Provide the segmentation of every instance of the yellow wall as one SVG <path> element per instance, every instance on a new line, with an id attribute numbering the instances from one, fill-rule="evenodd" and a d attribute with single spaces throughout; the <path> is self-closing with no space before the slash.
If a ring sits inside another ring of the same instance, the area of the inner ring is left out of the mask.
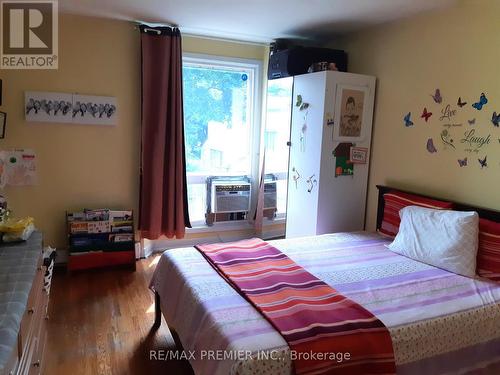
<path id="1" fill-rule="evenodd" d="M 200 37 L 187 35 L 183 37 L 182 44 L 183 50 L 184 52 L 205 54 L 211 55 L 262 60 L 267 57 L 267 46 L 254 43 L 226 41 L 218 40 L 211 38 Z"/>
<path id="2" fill-rule="evenodd" d="M 500 128 L 494 128 L 490 121 L 493 110 L 500 112 L 500 20 L 500 1 L 463 1 L 453 8 L 421 15 L 347 36 L 339 45 L 349 53 L 349 71 L 377 76 L 377 86 L 367 219 L 368 229 L 373 230 L 375 225 L 377 194 L 375 184 L 384 184 L 449 198 L 458 201 L 500 210 Z M 439 136 L 444 124 L 439 121 L 441 106 L 434 103 L 430 95 L 436 88 L 440 88 L 444 99 L 443 103 L 448 103 L 455 109 L 459 95 L 470 104 L 459 110 L 452 123 L 465 123 L 451 131 L 457 144 L 469 128 L 467 119 L 476 118 L 476 132 L 481 135 L 491 134 L 492 143 L 482 148 L 478 155 L 463 152 L 463 143 L 457 147 L 458 151 L 444 149 Z M 489 102 L 482 111 L 477 111 L 470 106 L 473 101 L 477 101 L 481 92 L 486 92 Z M 415 124 L 414 128 L 405 128 L 402 117 L 410 111 Z M 433 114 L 427 125 L 419 118 L 425 105 Z M 432 137 L 439 152 L 431 154 L 426 151 L 426 141 Z M 477 158 L 488 154 L 488 168 L 481 170 Z M 468 167 L 460 168 L 456 159 L 468 156 Z"/>
<path id="3" fill-rule="evenodd" d="M 139 157 L 140 95 L 140 45 L 137 33 L 130 23 L 74 16 L 61 16 L 59 35 L 59 70 L 2 70 L 4 100 L 2 110 L 8 112 L 6 138 L 0 141 L 0 148 L 32 148 L 37 152 L 38 185 L 31 187 L 7 187 L 4 191 L 16 216 L 30 215 L 35 217 L 37 227 L 44 231 L 45 243 L 59 247 L 66 247 L 65 226 L 65 210 L 86 207 L 98 207 L 107 206 L 137 209 Z M 117 96 L 119 121 L 116 127 L 38 123 L 27 124 L 24 120 L 24 91 L 48 91 Z"/>
<path id="4" fill-rule="evenodd" d="M 7 195 L 10 207 L 17 216 L 31 215 L 35 217 L 36 225 L 44 232 L 46 244 L 62 248 L 66 246 L 65 227 L 65 210 L 86 207 L 138 208 L 138 178 L 140 143 L 140 41 L 138 32 L 131 23 L 70 15 L 61 15 L 59 35 L 59 69 L 54 71 L 44 70 L 1 70 L 0 76 L 3 80 L 3 104 L 0 110 L 8 113 L 6 138 L 0 141 L 0 149 L 19 148 L 31 148 L 36 151 L 38 159 L 38 185 L 31 187 L 7 187 L 3 193 Z M 117 96 L 119 123 L 114 127 L 37 123 L 27 124 L 24 120 L 24 91 L 50 91 L 112 96 Z M 248 44 L 229 43 L 202 38 L 184 37 L 183 41 L 184 51 L 248 58 L 264 59 L 267 49 L 263 46 Z"/>

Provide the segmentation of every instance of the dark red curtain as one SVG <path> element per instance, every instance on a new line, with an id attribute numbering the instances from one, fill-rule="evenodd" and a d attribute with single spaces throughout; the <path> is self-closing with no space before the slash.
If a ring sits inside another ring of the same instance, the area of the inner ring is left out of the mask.
<path id="1" fill-rule="evenodd" d="M 141 141 L 141 169 L 139 227 L 143 238 L 156 239 L 162 235 L 179 238 L 184 237 L 186 227 L 190 227 L 187 202 L 186 166 L 185 157 L 183 114 L 181 36 L 178 29 L 165 27 L 155 28 L 141 25 L 142 71 L 142 118 Z"/>

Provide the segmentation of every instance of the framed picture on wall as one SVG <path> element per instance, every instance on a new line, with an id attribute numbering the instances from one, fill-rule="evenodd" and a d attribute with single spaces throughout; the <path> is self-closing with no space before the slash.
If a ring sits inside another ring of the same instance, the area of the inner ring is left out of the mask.
<path id="1" fill-rule="evenodd" d="M 82 95 L 70 93 L 46 92 L 31 92 L 27 91 L 25 94 L 25 118 L 27 122 L 38 122 L 61 123 L 75 124 L 98 125 L 117 125 L 117 101 L 116 97 L 86 95 Z"/>
<path id="2" fill-rule="evenodd" d="M 7 113 L 3 112 L 0 111 L 0 139 L 1 139 L 5 138 L 5 134 L 6 124 Z"/>
<path id="3" fill-rule="evenodd" d="M 365 101 L 368 97 L 368 88 L 363 86 L 356 86 L 339 84 L 337 87 L 337 92 L 335 100 L 335 122 L 333 139 L 342 142 L 348 141 L 352 142 L 364 140 L 365 135 L 364 122 L 366 121 L 365 117 Z"/>

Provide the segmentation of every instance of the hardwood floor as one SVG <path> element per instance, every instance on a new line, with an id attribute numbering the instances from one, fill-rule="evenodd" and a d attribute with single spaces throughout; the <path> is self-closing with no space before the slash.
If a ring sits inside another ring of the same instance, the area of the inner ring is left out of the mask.
<path id="1" fill-rule="evenodd" d="M 90 271 L 75 273 L 56 273 L 53 279 L 49 311 L 48 342 L 45 358 L 45 375 L 69 375 L 162 374 L 193 374 L 191 367 L 187 361 L 161 361 L 149 360 L 149 350 L 175 350 L 175 344 L 164 320 L 159 330 L 152 329 L 154 318 L 154 296 L 148 288 L 148 284 L 158 260 L 158 256 L 137 262 L 137 272 L 124 269 L 114 269 Z"/>

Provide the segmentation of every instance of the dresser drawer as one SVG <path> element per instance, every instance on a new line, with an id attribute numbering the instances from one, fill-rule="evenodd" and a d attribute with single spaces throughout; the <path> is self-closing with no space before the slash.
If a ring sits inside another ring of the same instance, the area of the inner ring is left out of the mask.
<path id="1" fill-rule="evenodd" d="M 8 267 L 3 266 L 1 270 L 2 274 L 7 273 L 6 283 L 2 284 L 3 290 L 18 292 L 12 295 L 8 294 L 6 298 L 0 299 L 1 307 L 7 306 L 6 313 L 7 319 L 0 320 L 0 329 L 16 330 L 15 335 L 8 335 L 0 346 L 0 353 L 2 368 L 0 375 L 14 375 L 30 373 L 34 358 L 41 358 L 39 353 L 43 353 L 43 346 L 39 339 L 45 340 L 45 330 L 41 328 L 45 323 L 45 308 L 48 298 L 43 296 L 43 282 L 46 269 L 42 267 L 43 261 L 43 240 L 41 232 L 35 232 L 28 240 L 21 243 L 11 244 L 6 244 L 0 247 L 0 258 L 7 261 Z M 20 306 L 24 306 L 24 310 L 20 310 Z M 15 302 L 15 306 L 8 305 Z"/>
<path id="2" fill-rule="evenodd" d="M 34 322 L 34 333 L 38 340 L 38 345 L 36 349 L 41 361 L 41 356 L 45 342 L 47 331 L 47 309 L 49 300 L 47 295 L 44 290 L 42 295 L 39 314 Z"/>
<path id="3" fill-rule="evenodd" d="M 35 322 L 36 334 L 33 338 L 33 351 L 31 357 L 31 365 L 29 371 L 29 375 L 42 374 L 43 372 L 44 362 L 43 357 L 47 339 L 47 335 L 45 313 L 39 315 Z"/>
<path id="4" fill-rule="evenodd" d="M 28 349 L 26 347 L 30 339 L 33 334 L 33 327 L 35 319 L 38 315 L 44 313 L 43 297 L 44 291 L 43 291 L 44 267 L 39 266 L 33 282 L 31 291 L 28 300 L 27 307 L 20 325 L 20 343 L 19 347 L 24 351 Z"/>
<path id="5" fill-rule="evenodd" d="M 30 375 L 35 374 L 40 375 L 44 374 L 44 369 L 46 364 L 44 360 L 45 349 L 47 345 L 47 332 L 45 331 L 41 337 L 37 340 L 38 346 L 38 351 L 34 354 L 33 358 L 33 362 L 29 373 Z"/>
<path id="6" fill-rule="evenodd" d="M 34 374 L 40 374 L 43 363 L 43 355 L 46 339 L 46 324 L 45 313 L 41 303 L 32 315 L 31 321 L 31 325 L 26 344 L 24 347 L 20 362 L 20 365 L 17 374 L 19 375 Z"/>
<path id="7" fill-rule="evenodd" d="M 35 349 L 37 345 L 37 339 L 36 337 L 32 337 L 25 349 L 21 358 L 19 364 L 16 375 L 24 375 L 29 373 L 33 364 L 33 358 Z"/>
<path id="8" fill-rule="evenodd" d="M 26 311 L 21 322 L 21 327 L 19 337 L 19 362 L 17 371 L 13 373 L 19 375 L 34 374 L 42 374 L 43 368 L 43 355 L 47 338 L 46 321 L 49 298 L 44 286 L 44 279 L 46 268 L 40 266 L 37 270 L 32 286 L 28 300 Z"/>

